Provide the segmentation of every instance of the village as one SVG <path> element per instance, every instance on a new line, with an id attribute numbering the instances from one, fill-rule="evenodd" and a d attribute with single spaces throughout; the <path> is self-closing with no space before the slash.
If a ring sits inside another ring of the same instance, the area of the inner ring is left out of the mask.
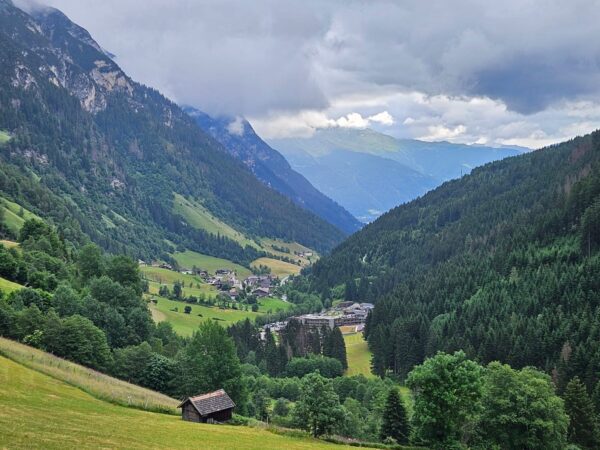
<path id="1" fill-rule="evenodd" d="M 265 324 L 261 334 L 262 338 L 266 335 L 267 329 L 274 333 L 278 333 L 285 329 L 288 324 L 291 320 L 295 320 L 301 323 L 305 327 L 309 329 L 322 329 L 324 326 L 332 330 L 337 327 L 343 328 L 347 332 L 358 333 L 363 331 L 369 313 L 375 306 L 370 303 L 363 303 L 348 301 L 343 301 L 320 313 L 306 314 L 291 317 L 283 321 Z"/>
<path id="2" fill-rule="evenodd" d="M 163 262 L 154 262 L 149 265 L 151 267 L 172 271 L 184 275 L 195 276 L 200 278 L 202 282 L 214 288 L 217 293 L 228 297 L 233 301 L 238 301 L 240 297 L 253 296 L 257 299 L 268 297 L 274 295 L 274 290 L 285 280 L 281 280 L 275 275 L 270 274 L 254 275 L 250 275 L 243 279 L 239 278 L 235 270 L 230 268 L 225 267 L 216 269 L 212 275 L 208 270 L 194 266 L 191 268 L 175 268 L 171 264 Z M 148 267 L 148 265 L 143 261 L 139 259 L 138 264 L 142 267 Z"/>

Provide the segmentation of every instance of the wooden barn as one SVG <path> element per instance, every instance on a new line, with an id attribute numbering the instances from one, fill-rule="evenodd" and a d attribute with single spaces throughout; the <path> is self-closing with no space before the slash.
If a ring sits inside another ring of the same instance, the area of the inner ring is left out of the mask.
<path id="1" fill-rule="evenodd" d="M 183 401 L 178 407 L 182 409 L 182 419 L 188 421 L 203 423 L 225 422 L 232 418 L 233 411 L 235 404 L 223 389 L 188 398 Z"/>

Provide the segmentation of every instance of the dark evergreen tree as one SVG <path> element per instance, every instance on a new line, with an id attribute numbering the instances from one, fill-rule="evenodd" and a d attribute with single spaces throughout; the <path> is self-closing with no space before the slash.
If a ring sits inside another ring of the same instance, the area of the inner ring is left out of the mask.
<path id="1" fill-rule="evenodd" d="M 355 280 L 353 279 L 348 279 L 345 284 L 345 288 L 344 297 L 346 301 L 357 301 L 358 299 L 358 294 Z"/>
<path id="2" fill-rule="evenodd" d="M 339 327 L 335 327 L 328 335 L 324 348 L 323 355 L 337 359 L 341 364 L 345 371 L 348 367 L 345 343 L 343 336 Z"/>
<path id="3" fill-rule="evenodd" d="M 590 449 L 596 449 L 600 445 L 600 441 L 598 438 L 596 418 L 593 404 L 584 385 L 578 377 L 574 377 L 567 385 L 564 393 L 565 409 L 570 418 L 569 429 L 568 433 L 569 441 L 583 448 Z"/>
<path id="4" fill-rule="evenodd" d="M 391 388 L 387 397 L 382 419 L 382 424 L 380 432 L 380 437 L 383 442 L 387 438 L 393 438 L 397 443 L 402 444 L 408 443 L 409 435 L 410 433 L 407 412 L 403 402 L 396 388 Z"/>
<path id="5" fill-rule="evenodd" d="M 274 377 L 280 374 L 281 368 L 281 359 L 279 351 L 273 335 L 268 327 L 266 331 L 265 342 L 265 348 L 264 353 L 266 368 L 269 375 Z"/>

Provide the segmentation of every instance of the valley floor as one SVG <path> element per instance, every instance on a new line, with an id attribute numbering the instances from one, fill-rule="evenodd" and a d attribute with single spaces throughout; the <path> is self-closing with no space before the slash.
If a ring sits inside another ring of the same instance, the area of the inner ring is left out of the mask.
<path id="1" fill-rule="evenodd" d="M 96 448 L 151 449 L 165 448 L 190 449 L 343 449 L 347 447 L 327 443 L 308 438 L 281 436 L 262 429 L 240 426 L 194 424 L 182 421 L 179 417 L 165 414 L 153 413 L 120 406 L 99 400 L 76 388 L 0 356 L 0 446 L 4 448 L 42 448 L 47 449 Z"/>

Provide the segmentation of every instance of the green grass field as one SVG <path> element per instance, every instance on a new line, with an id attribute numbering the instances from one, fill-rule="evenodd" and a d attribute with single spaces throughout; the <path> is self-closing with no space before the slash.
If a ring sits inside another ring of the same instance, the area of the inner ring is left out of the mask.
<path id="1" fill-rule="evenodd" d="M 259 313 L 263 313 L 276 312 L 280 310 L 282 311 L 286 311 L 293 307 L 293 304 L 284 301 L 278 298 L 270 297 L 265 297 L 257 301 L 259 304 Z"/>
<path id="2" fill-rule="evenodd" d="M 0 131 L 0 145 L 4 144 L 10 140 L 11 138 L 10 134 L 8 132 L 1 130 Z"/>
<path id="3" fill-rule="evenodd" d="M 260 242 L 265 251 L 272 254 L 284 257 L 288 257 L 297 260 L 301 260 L 302 265 L 307 265 L 317 260 L 318 256 L 316 252 L 296 242 L 286 242 L 280 239 L 262 238 Z M 294 254 L 294 252 L 312 252 L 313 256 L 309 258 L 301 257 Z M 289 250 L 289 253 L 277 250 L 273 247 L 280 248 L 285 248 Z"/>
<path id="4" fill-rule="evenodd" d="M 177 400 L 164 395 L 111 377 L 28 346 L 8 339 L 0 338 L 0 355 L 10 359 L 29 368 L 43 373 L 49 376 L 81 389 L 96 398 L 124 406 L 129 406 L 146 410 L 167 412 L 177 414 Z"/>
<path id="5" fill-rule="evenodd" d="M 0 207 L 4 212 L 4 221 L 6 225 L 12 232 L 17 233 L 21 228 L 25 220 L 32 218 L 36 219 L 41 220 L 38 216 L 25 209 L 22 210 L 22 217 L 20 214 L 21 210 L 21 206 L 16 203 L 10 201 L 0 197 Z"/>
<path id="6" fill-rule="evenodd" d="M 98 399 L 76 387 L 0 356 L 0 447 L 13 449 L 38 448 L 42 449 L 100 448 L 123 449 L 247 449 L 251 450 L 268 449 L 346 449 L 350 448 L 303 437 L 292 437 L 275 434 L 263 429 L 240 426 L 197 424 L 183 421 L 177 416 L 138 410 L 117 405 Z"/>
<path id="7" fill-rule="evenodd" d="M 368 377 L 372 377 L 375 376 L 371 373 L 370 366 L 371 354 L 368 348 L 367 342 L 363 338 L 362 333 L 354 333 L 350 334 L 345 334 L 344 339 L 346 346 L 348 365 L 347 375 L 353 375 L 362 374 Z"/>
<path id="8" fill-rule="evenodd" d="M 190 336 L 204 320 L 215 320 L 220 324 L 224 326 L 228 326 L 235 322 L 248 318 L 253 319 L 259 314 L 251 311 L 244 311 L 229 309 L 220 309 L 217 307 L 210 307 L 199 305 L 189 305 L 193 308 L 190 314 L 185 314 L 184 310 L 186 303 L 158 297 L 156 305 L 150 301 L 149 306 L 155 321 L 168 321 L 177 333 L 183 336 Z M 172 311 L 173 308 L 178 308 L 178 312 Z M 197 315 L 202 313 L 202 316 Z"/>
<path id="9" fill-rule="evenodd" d="M 211 273 L 214 273 L 217 269 L 226 268 L 235 270 L 239 279 L 243 279 L 251 275 L 252 273 L 249 269 L 228 260 L 214 257 L 187 250 L 187 251 L 173 254 L 173 258 L 177 261 L 180 266 L 191 269 L 194 265 Z"/>
<path id="10" fill-rule="evenodd" d="M 7 248 L 12 248 L 19 247 L 19 243 L 17 242 L 12 241 L 8 240 L 0 239 L 0 244 Z"/>
<path id="11" fill-rule="evenodd" d="M 13 282 L 0 277 L 0 291 L 6 294 L 7 294 L 20 289 L 24 287 L 19 284 Z"/>
<path id="12" fill-rule="evenodd" d="M 140 269 L 144 277 L 149 283 L 149 292 L 157 296 L 161 284 L 166 285 L 171 291 L 175 282 L 179 281 L 184 283 L 183 296 L 198 296 L 202 294 L 210 296 L 216 296 L 217 292 L 216 288 L 208 284 L 203 282 L 201 278 L 197 276 L 182 274 L 171 270 L 147 266 L 141 266 Z"/>
<path id="13" fill-rule="evenodd" d="M 281 278 L 285 277 L 289 275 L 297 275 L 303 267 L 275 259 L 263 257 L 259 258 L 252 262 L 252 266 L 256 266 L 257 267 L 261 265 L 269 267 L 271 269 L 271 273 Z"/>
<path id="14" fill-rule="evenodd" d="M 185 314 L 184 309 L 188 304 L 184 302 L 170 300 L 162 297 L 157 297 L 157 305 L 149 301 L 149 307 L 153 317 L 156 322 L 167 321 L 171 324 L 176 332 L 183 336 L 190 336 L 204 320 L 215 320 L 220 324 L 224 326 L 228 326 L 235 322 L 248 318 L 252 320 L 259 315 L 270 311 L 275 312 L 279 310 L 287 310 L 293 306 L 291 304 L 275 298 L 264 298 L 259 301 L 259 312 L 228 309 L 221 309 L 217 307 L 211 307 L 200 305 L 189 305 L 193 308 L 190 314 Z M 178 311 L 172 311 L 176 307 Z"/>
<path id="15" fill-rule="evenodd" d="M 197 201 L 189 200 L 179 194 L 175 193 L 174 196 L 173 211 L 183 217 L 192 227 L 205 230 L 210 233 L 228 237 L 243 246 L 249 245 L 259 249 L 259 245 L 254 241 L 211 214 L 206 208 Z"/>

